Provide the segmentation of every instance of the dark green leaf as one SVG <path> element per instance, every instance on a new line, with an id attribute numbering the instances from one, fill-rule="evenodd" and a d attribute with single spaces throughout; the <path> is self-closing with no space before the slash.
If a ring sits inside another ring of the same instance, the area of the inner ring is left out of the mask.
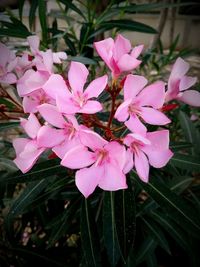
<path id="1" fill-rule="evenodd" d="M 103 234 L 105 246 L 106 248 L 109 261 L 112 267 L 116 266 L 116 265 L 119 260 L 121 253 L 118 240 L 116 228 L 115 209 L 114 196 L 114 192 L 104 192 L 103 207 Z"/>
<path id="2" fill-rule="evenodd" d="M 122 19 L 120 20 L 113 20 L 102 22 L 97 29 L 96 32 L 100 33 L 101 32 L 107 31 L 115 28 L 118 30 L 123 30 L 134 31 L 138 32 L 149 33 L 154 34 L 158 32 L 153 28 L 152 27 L 136 21 L 126 19 Z"/>
<path id="3" fill-rule="evenodd" d="M 4 123 L 0 123 L 0 131 L 2 131 L 12 128 L 18 127 L 19 126 L 19 122 L 6 122 Z"/>
<path id="4" fill-rule="evenodd" d="M 179 113 L 179 117 L 182 129 L 185 136 L 186 141 L 191 143 L 193 146 L 191 149 L 192 154 L 195 155 L 195 153 L 199 154 L 200 152 L 200 134 L 198 130 L 195 127 L 193 123 L 189 118 L 184 112 L 180 111 Z"/>
<path id="5" fill-rule="evenodd" d="M 1 29 L 0 30 L 0 38 L 2 35 L 2 37 L 6 36 L 11 37 L 23 38 L 24 39 L 31 35 L 31 33 L 29 32 L 22 31 L 19 29 L 7 29 L 3 28 Z"/>
<path id="6" fill-rule="evenodd" d="M 147 236 L 144 240 L 138 251 L 138 252 L 136 256 L 136 267 L 139 263 L 143 262 L 149 253 L 152 253 L 157 245 L 157 243 L 151 236 Z"/>
<path id="7" fill-rule="evenodd" d="M 81 236 L 82 244 L 84 244 L 83 249 L 84 254 L 87 265 L 87 267 L 96 267 L 101 266 L 100 247 L 99 239 L 95 220 L 89 201 L 86 199 L 84 199 L 82 204 L 81 213 Z"/>
<path id="8" fill-rule="evenodd" d="M 80 62 L 86 65 L 95 65 L 98 63 L 94 60 L 86 57 L 80 56 L 77 56 L 73 57 L 68 57 L 68 60 L 72 61 L 70 60 Z"/>
<path id="9" fill-rule="evenodd" d="M 200 225 L 197 216 L 194 212 L 194 210 L 179 196 L 178 196 L 173 192 L 169 189 L 161 182 L 156 178 L 155 177 L 151 177 L 149 182 L 147 183 L 142 182 L 139 178 L 135 178 L 138 176 L 136 174 L 132 172 L 134 178 L 154 200 L 165 210 L 166 210 L 170 217 L 178 223 L 184 228 L 188 231 L 195 236 L 199 236 L 200 232 Z"/>
<path id="10" fill-rule="evenodd" d="M 60 161 L 57 159 L 51 159 L 53 160 L 48 160 L 43 162 L 37 163 L 28 173 L 24 174 L 21 173 L 21 171 L 16 172 L 12 177 L 7 177 L 5 181 L 3 182 L 10 183 L 29 182 L 31 181 L 40 180 L 44 178 L 52 176 L 56 174 L 67 173 L 67 172 L 66 168 L 65 168 L 60 165 Z"/>
<path id="11" fill-rule="evenodd" d="M 192 155 L 188 155 L 180 154 L 176 153 L 171 159 L 170 162 L 175 166 L 179 168 L 184 170 L 195 171 L 200 171 L 200 158 L 191 156 Z"/>
<path id="12" fill-rule="evenodd" d="M 80 9 L 75 5 L 71 2 L 67 0 L 59 0 L 60 2 L 64 4 L 67 8 L 72 10 L 78 14 L 85 20 L 86 20 L 85 16 L 84 15 Z"/>
<path id="13" fill-rule="evenodd" d="M 46 1 L 44 0 L 38 0 L 38 10 L 40 23 L 42 31 L 42 41 L 43 41 L 46 46 L 47 44 L 48 35 L 47 18 L 47 12 Z"/>
<path id="14" fill-rule="evenodd" d="M 126 260 L 129 254 L 130 250 L 133 245 L 134 240 L 135 236 L 135 226 L 136 228 L 135 221 L 135 202 L 134 195 L 132 187 L 132 185 L 129 181 L 128 188 L 129 189 L 116 191 L 115 194 L 115 208 L 116 226 L 118 237 L 119 244 L 124 258 Z M 127 180 L 130 179 L 129 177 Z"/>
<path id="15" fill-rule="evenodd" d="M 145 224 L 147 228 L 148 232 L 148 234 L 152 234 L 153 238 L 155 238 L 161 247 L 169 254 L 171 254 L 170 250 L 169 245 L 166 238 L 165 238 L 164 234 L 160 228 L 153 222 L 150 220 L 149 222 L 148 218 L 144 217 L 142 217 L 142 220 Z"/>
<path id="16" fill-rule="evenodd" d="M 183 142 L 171 142 L 170 145 L 170 149 L 174 152 L 182 150 L 187 148 L 191 148 L 192 146 L 192 144 L 191 143 Z"/>
<path id="17" fill-rule="evenodd" d="M 35 20 L 35 14 L 38 7 L 38 0 L 34 0 L 34 2 L 33 0 L 30 6 L 29 17 L 29 26 L 31 30 L 32 28 L 33 24 Z"/>
<path id="18" fill-rule="evenodd" d="M 23 9 L 25 1 L 25 0 L 19 0 L 19 15 L 21 22 L 22 20 Z"/>

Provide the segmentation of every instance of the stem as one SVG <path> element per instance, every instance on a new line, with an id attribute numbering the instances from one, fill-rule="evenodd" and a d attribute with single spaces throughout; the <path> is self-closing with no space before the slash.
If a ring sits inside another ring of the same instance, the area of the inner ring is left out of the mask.
<path id="1" fill-rule="evenodd" d="M 110 128 L 112 122 L 115 112 L 115 105 L 116 95 L 114 94 L 110 95 L 112 96 L 112 100 L 111 109 L 110 115 L 107 127 Z"/>

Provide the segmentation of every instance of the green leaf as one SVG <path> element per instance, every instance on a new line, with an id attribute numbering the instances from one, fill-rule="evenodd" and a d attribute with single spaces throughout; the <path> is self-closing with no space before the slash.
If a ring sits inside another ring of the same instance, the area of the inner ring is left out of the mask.
<path id="1" fill-rule="evenodd" d="M 21 0 L 17 1 L 19 2 L 19 15 L 21 22 L 22 20 L 23 9 L 25 1 L 25 0 Z"/>
<path id="2" fill-rule="evenodd" d="M 0 123 L 0 131 L 2 131 L 12 128 L 18 127 L 19 126 L 19 122 L 6 122 L 4 123 Z"/>
<path id="3" fill-rule="evenodd" d="M 40 23 L 42 31 L 42 41 L 43 41 L 46 46 L 47 44 L 48 35 L 47 18 L 47 12 L 46 1 L 44 0 L 38 0 L 38 10 Z"/>
<path id="4" fill-rule="evenodd" d="M 124 258 L 126 260 L 130 252 L 130 250 L 133 245 L 135 234 L 136 228 L 135 230 L 136 225 L 135 218 L 135 204 L 134 193 L 132 188 L 132 184 L 129 181 L 130 177 L 127 178 L 129 185 L 128 183 L 128 188 L 125 190 L 120 190 L 116 192 L 115 193 L 115 205 L 115 210 L 116 226 L 118 237 L 119 244 Z"/>
<path id="5" fill-rule="evenodd" d="M 113 20 L 102 22 L 97 29 L 95 35 L 98 31 L 98 35 L 101 32 L 107 31 L 116 28 L 119 32 L 119 30 L 123 30 L 139 32 L 154 34 L 158 32 L 153 28 L 152 27 L 136 21 L 126 19 L 123 19 L 119 20 Z"/>
<path id="6" fill-rule="evenodd" d="M 121 253 L 118 240 L 116 228 L 115 213 L 114 193 L 115 192 L 104 192 L 103 207 L 103 234 L 105 246 L 106 248 L 109 261 L 112 267 L 116 266 L 116 265 L 120 258 Z"/>
<path id="7" fill-rule="evenodd" d="M 146 226 L 148 230 L 148 234 L 152 234 L 153 236 L 153 238 L 155 238 L 159 244 L 167 253 L 171 255 L 171 254 L 170 250 L 169 245 L 165 237 L 163 232 L 162 231 L 158 226 L 159 225 L 157 225 L 146 217 L 142 217 L 142 220 Z"/>
<path id="8" fill-rule="evenodd" d="M 196 157 L 189 155 L 180 154 L 176 153 L 171 159 L 170 161 L 174 166 L 184 170 L 193 171 L 200 171 L 200 159 L 197 157 Z"/>
<path id="9" fill-rule="evenodd" d="M 27 37 L 31 35 L 31 33 L 29 32 L 22 31 L 19 29 L 9 29 L 1 28 L 0 31 L 0 37 L 8 36 L 9 37 L 14 37 L 26 39 Z"/>
<path id="10" fill-rule="evenodd" d="M 192 146 L 192 144 L 187 142 L 171 142 L 170 145 L 170 149 L 174 152 L 175 152 L 189 148 L 193 147 Z"/>
<path id="11" fill-rule="evenodd" d="M 132 172 L 132 176 L 155 201 L 168 213 L 170 217 L 178 223 L 187 231 L 188 231 L 195 236 L 199 236 L 200 232 L 200 225 L 197 216 L 194 212 L 192 208 L 179 196 L 178 196 L 164 185 L 163 183 L 159 181 L 157 177 L 151 177 L 149 182 L 147 183 L 142 182 L 139 178 L 135 178 L 138 176 L 136 174 Z"/>
<path id="12" fill-rule="evenodd" d="M 144 240 L 138 251 L 136 255 L 136 267 L 139 263 L 143 262 L 149 253 L 152 253 L 156 247 L 157 246 L 157 242 L 150 236 L 146 236 Z"/>
<path id="13" fill-rule="evenodd" d="M 82 203 L 81 214 L 81 238 L 83 246 L 83 250 L 85 258 L 87 265 L 87 267 L 96 267 L 101 266 L 100 247 L 99 239 L 95 220 L 89 201 L 85 198 Z"/>
<path id="14" fill-rule="evenodd" d="M 76 8 L 78 7 L 71 2 L 68 1 L 70 0 L 59 0 L 60 2 L 64 4 L 67 8 L 72 10 L 78 14 L 85 20 L 86 20 L 86 17 L 85 16 L 79 8 Z"/>
<path id="15" fill-rule="evenodd" d="M 31 30 L 33 25 L 33 24 L 35 20 L 35 14 L 38 7 L 38 0 L 35 0 L 31 2 L 29 14 L 29 26 Z"/>
<path id="16" fill-rule="evenodd" d="M 80 62 L 86 65 L 95 65 L 98 63 L 94 60 L 86 57 L 81 56 L 77 56 L 73 57 L 71 56 L 67 58 L 69 59 L 67 60 L 73 61 Z"/>
<path id="17" fill-rule="evenodd" d="M 49 240 L 48 248 L 53 246 L 59 239 L 65 236 L 69 230 L 71 226 L 71 223 L 75 217 L 75 215 L 80 206 L 80 197 L 79 197 L 73 202 L 69 204 L 65 211 L 61 214 L 59 215 L 47 224 L 46 229 L 52 229 L 52 231 L 51 233 L 48 242 Z"/>
<path id="18" fill-rule="evenodd" d="M 171 236 L 182 248 L 186 250 L 188 247 L 188 242 L 187 237 L 180 227 L 176 223 L 172 221 L 170 217 L 165 214 L 164 212 L 159 212 L 158 210 L 150 212 L 150 215 L 152 219 L 157 221 Z"/>
<path id="19" fill-rule="evenodd" d="M 200 152 L 200 134 L 198 130 L 195 127 L 193 123 L 189 118 L 184 112 L 180 111 L 179 114 L 179 118 L 181 125 L 186 141 L 191 143 L 193 146 L 191 149 L 192 154 L 195 155 L 195 153 L 199 154 Z"/>
<path id="20" fill-rule="evenodd" d="M 66 173 L 66 169 L 60 165 L 60 161 L 57 159 L 51 159 L 53 160 L 49 160 L 35 164 L 35 165 L 28 173 L 24 174 L 21 173 L 21 171 L 16 171 L 18 172 L 14 173 L 12 177 L 7 177 L 5 181 L 3 182 L 10 183 L 21 183 L 23 182 L 40 180 L 44 178 L 52 176 L 56 174 Z"/>

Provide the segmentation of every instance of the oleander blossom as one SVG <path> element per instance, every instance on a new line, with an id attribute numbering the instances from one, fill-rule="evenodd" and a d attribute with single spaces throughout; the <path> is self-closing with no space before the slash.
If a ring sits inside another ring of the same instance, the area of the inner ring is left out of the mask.
<path id="1" fill-rule="evenodd" d="M 96 42 L 95 41 L 94 46 L 97 52 L 112 72 L 112 77 L 117 78 L 121 73 L 133 70 L 134 69 L 138 66 L 140 65 L 141 61 L 137 59 L 140 54 L 142 51 L 144 46 L 142 45 L 137 46 L 132 49 L 130 41 L 122 36 L 123 35 L 118 34 L 115 40 L 111 38 L 104 39 L 103 41 Z"/>
<path id="2" fill-rule="evenodd" d="M 166 94 L 166 102 L 170 101 L 171 100 L 176 99 L 192 106 L 196 107 L 200 107 L 200 92 L 191 89 L 187 90 L 191 87 L 197 82 L 197 78 L 185 75 L 188 72 L 189 68 L 189 64 L 181 58 L 179 57 L 174 64 L 168 81 L 168 88 Z"/>

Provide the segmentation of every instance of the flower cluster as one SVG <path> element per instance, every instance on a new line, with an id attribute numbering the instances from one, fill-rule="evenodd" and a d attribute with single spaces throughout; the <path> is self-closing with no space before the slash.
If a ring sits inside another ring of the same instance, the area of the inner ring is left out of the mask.
<path id="1" fill-rule="evenodd" d="M 183 59 L 178 58 L 173 67 L 166 91 L 164 81 L 159 81 L 149 84 L 145 77 L 130 73 L 142 63 L 138 58 L 143 48 L 142 44 L 132 49 L 130 41 L 119 34 L 114 41 L 111 37 L 93 44 L 97 52 L 111 72 L 88 82 L 89 71 L 82 63 L 70 61 L 68 73 L 56 71 L 56 66 L 62 65 L 67 56 L 64 52 L 53 53 L 50 49 L 44 52 L 39 50 L 39 38 L 35 36 L 27 37 L 31 52 L 25 52 L 19 58 L 4 45 L 0 43 L 0 52 L 2 56 L 0 60 L 0 83 L 15 84 L 19 96 L 23 98 L 22 102 L 24 111 L 29 114 L 27 119 L 21 117 L 21 125 L 29 138 L 17 138 L 13 142 L 16 153 L 15 164 L 24 173 L 29 171 L 43 152 L 50 149 L 61 159 L 61 165 L 76 170 L 75 179 L 76 186 L 86 198 L 94 191 L 97 186 L 105 190 L 113 191 L 127 188 L 126 179 L 126 174 L 134 168 L 139 176 L 144 182 L 148 182 L 150 165 L 156 168 L 164 167 L 173 155 L 169 147 L 169 131 L 165 128 L 148 133 L 147 125 L 165 126 L 171 121 L 163 112 L 165 103 L 174 99 L 179 100 L 194 106 L 200 106 L 200 93 L 193 90 L 187 90 L 195 83 L 197 79 L 185 75 L 189 67 Z M 110 98 L 110 109 L 100 102 L 101 96 L 106 93 Z M 107 121 L 100 119 L 101 112 L 106 109 L 109 113 Z"/>

